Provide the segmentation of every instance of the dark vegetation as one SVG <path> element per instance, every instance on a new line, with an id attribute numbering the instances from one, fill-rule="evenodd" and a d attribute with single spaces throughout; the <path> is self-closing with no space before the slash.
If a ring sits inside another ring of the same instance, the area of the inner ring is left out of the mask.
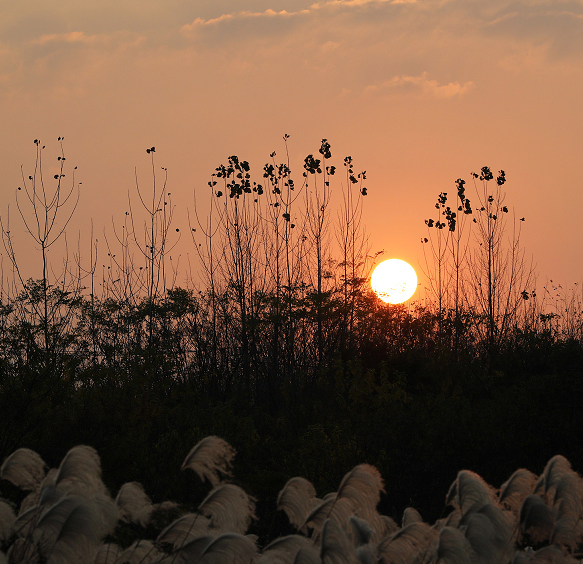
<path id="1" fill-rule="evenodd" d="M 386 480 L 380 511 L 397 518 L 406 506 L 415 506 L 428 521 L 443 517 L 444 493 L 461 468 L 476 470 L 487 482 L 499 485 L 519 466 L 541 473 L 547 460 L 558 453 L 568 458 L 575 469 L 583 468 L 582 428 L 583 344 L 581 309 L 577 296 L 548 285 L 537 297 L 533 269 L 520 245 L 521 219 L 515 219 L 504 193 L 506 177 L 485 167 L 471 177 L 472 194 L 462 179 L 455 183 L 455 199 L 441 192 L 424 238 L 428 297 L 412 306 L 385 306 L 370 292 L 368 279 L 373 261 L 362 224 L 366 174 L 356 172 L 350 156 L 336 169 L 328 142 L 323 140 L 319 153 L 305 158 L 300 182 L 294 183 L 287 157 L 282 163 L 274 153 L 255 181 L 248 163 L 233 156 L 210 177 L 205 211 L 200 194 L 194 204 L 189 231 L 174 228 L 171 191 L 154 166 L 154 148 L 148 149 L 152 160 L 152 184 L 147 190 L 136 183 L 131 205 L 109 241 L 105 267 L 93 242 L 88 253 L 67 255 L 58 269 L 48 261 L 48 249 L 61 243 L 78 194 L 77 180 L 65 177 L 64 152 L 58 157 L 62 172 L 49 180 L 42 178 L 42 147 L 38 141 L 36 165 L 17 191 L 20 215 L 40 252 L 41 279 L 24 279 L 7 220 L 2 225 L 5 249 L 12 266 L 9 282 L 4 282 L 0 315 L 0 461 L 21 446 L 36 450 L 52 468 L 76 444 L 92 445 L 101 456 L 106 486 L 116 491 L 123 482 L 138 480 L 155 502 L 178 500 L 188 504 L 201 500 L 208 488 L 176 472 L 192 445 L 208 435 L 220 435 L 236 448 L 235 477 L 257 501 L 258 522 L 251 527 L 263 541 L 291 532 L 287 518 L 276 511 L 275 496 L 292 475 L 308 478 L 321 496 L 335 489 L 347 470 L 362 462 L 375 466 Z M 178 238 L 189 234 L 200 261 L 187 288 L 175 285 L 179 267 L 169 259 Z"/>

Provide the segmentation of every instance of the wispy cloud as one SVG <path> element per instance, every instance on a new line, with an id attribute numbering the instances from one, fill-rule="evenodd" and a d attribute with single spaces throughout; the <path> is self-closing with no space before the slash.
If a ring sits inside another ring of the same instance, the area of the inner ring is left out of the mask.
<path id="1" fill-rule="evenodd" d="M 92 35 L 88 36 L 79 30 L 74 32 L 55 34 L 43 34 L 40 38 L 33 40 L 33 44 L 43 45 L 61 43 L 93 44 L 104 40 L 103 36 Z"/>
<path id="2" fill-rule="evenodd" d="M 181 31 L 184 33 L 190 33 L 201 27 L 217 25 L 223 23 L 236 20 L 258 18 L 288 18 L 296 16 L 309 14 L 314 8 L 290 12 L 285 10 L 277 11 L 270 9 L 260 12 L 242 11 L 224 14 L 216 18 L 209 19 L 197 18 L 190 24 L 182 26 Z"/>
<path id="3" fill-rule="evenodd" d="M 517 11 L 512 11 L 514 12 L 507 13 L 500 16 L 491 21 L 488 22 L 484 25 L 489 26 L 494 26 L 499 24 L 504 21 L 514 18 L 519 15 Z"/>
<path id="4" fill-rule="evenodd" d="M 333 6 L 360 6 L 370 4 L 413 4 L 418 3 L 418 0 L 330 0 L 328 1 L 314 4 L 311 8 L 317 8 Z"/>
<path id="5" fill-rule="evenodd" d="M 504 37 L 511 39 L 518 50 L 538 48 L 545 45 L 545 57 L 550 60 L 555 60 L 559 58 L 580 57 L 583 52 L 583 2 L 577 1 L 542 0 L 535 2 L 519 2 L 507 7 L 499 5 L 495 17 L 485 22 L 483 28 L 486 36 Z"/>
<path id="6" fill-rule="evenodd" d="M 366 87 L 365 93 L 371 94 L 386 95 L 390 93 L 407 92 L 424 95 L 429 95 L 438 98 L 446 99 L 464 95 L 472 90 L 475 86 L 474 82 L 470 81 L 461 84 L 457 81 L 446 84 L 440 84 L 437 80 L 428 78 L 428 73 L 424 72 L 421 76 L 396 76 L 391 79 L 376 85 L 370 85 Z"/>
<path id="7" fill-rule="evenodd" d="M 198 28 L 215 25 L 238 20 L 258 18 L 291 18 L 299 16 L 304 16 L 329 9 L 348 8 L 387 4 L 417 4 L 419 0 L 329 0 L 322 2 L 317 2 L 306 8 L 295 11 L 289 11 L 285 10 L 277 11 L 270 9 L 261 12 L 241 11 L 225 13 L 218 17 L 206 19 L 198 17 L 191 23 L 182 26 L 181 31 L 184 33 L 189 33 L 194 31 Z"/>

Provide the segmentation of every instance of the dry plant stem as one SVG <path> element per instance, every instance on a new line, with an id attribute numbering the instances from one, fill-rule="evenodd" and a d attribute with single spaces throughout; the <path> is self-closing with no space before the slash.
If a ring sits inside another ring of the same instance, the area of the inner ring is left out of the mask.
<path id="1" fill-rule="evenodd" d="M 345 180 L 346 184 L 342 186 L 342 205 L 337 217 L 337 232 L 336 236 L 341 249 L 343 259 L 339 266 L 343 269 L 343 290 L 344 308 L 343 317 L 344 321 L 343 340 L 343 348 L 351 349 L 352 343 L 346 341 L 346 334 L 352 339 L 354 327 L 354 316 L 356 287 L 360 284 L 366 264 L 366 258 L 368 254 L 367 239 L 365 232 L 361 225 L 362 221 L 363 203 L 362 199 L 368 193 L 363 183 L 366 178 L 366 170 L 355 176 L 351 156 L 344 158 L 346 176 Z M 358 189 L 358 195 L 354 195 L 354 189 Z"/>
<path id="2" fill-rule="evenodd" d="M 327 238 L 329 221 L 327 212 L 330 202 L 330 184 L 329 179 L 331 175 L 329 170 L 326 166 L 327 157 L 331 156 L 329 152 L 329 144 L 326 148 L 326 140 L 323 140 L 320 152 L 323 157 L 322 167 L 319 160 L 315 159 L 310 155 L 305 159 L 304 170 L 304 176 L 306 187 L 306 207 L 310 234 L 312 238 L 316 256 L 316 270 L 315 274 L 316 290 L 316 309 L 317 331 L 316 335 L 318 364 L 322 363 L 324 346 L 323 323 L 324 280 L 325 276 L 324 266 L 327 261 L 328 242 Z M 313 178 L 311 191 L 309 178 Z M 312 286 L 314 281 L 314 274 L 312 274 Z"/>
<path id="3" fill-rule="evenodd" d="M 487 167 L 483 167 L 480 175 L 474 174 L 474 181 L 478 198 L 475 234 L 476 246 L 470 260 L 470 284 L 471 294 L 467 297 L 468 305 L 475 307 L 476 331 L 485 345 L 488 356 L 492 357 L 514 322 L 520 303 L 528 297 L 527 291 L 533 283 L 534 273 L 532 262 L 527 262 L 520 241 L 521 230 L 517 225 L 514 212 L 512 214 L 512 232 L 507 235 L 506 216 L 509 212 L 508 207 L 504 205 L 505 197 L 502 187 L 505 182 L 504 172 L 500 170 L 500 175 L 496 180 L 496 186 L 492 189 L 490 184 L 494 177 Z M 481 183 L 478 189 L 477 180 Z"/>
<path id="4" fill-rule="evenodd" d="M 42 152 L 44 148 L 39 140 L 35 140 L 36 156 L 33 175 L 25 176 L 23 166 L 21 170 L 23 189 L 19 187 L 16 193 L 16 203 L 19 214 L 26 230 L 36 245 L 40 246 L 42 275 L 40 307 L 33 299 L 30 303 L 43 328 L 44 348 L 47 368 L 53 351 L 54 341 L 58 337 L 52 335 L 50 330 L 55 326 L 51 318 L 57 314 L 56 305 L 51 305 L 51 289 L 56 286 L 52 284 L 48 273 L 52 270 L 49 263 L 48 254 L 49 250 L 64 234 L 77 207 L 80 195 L 79 186 L 75 181 L 75 172 L 73 171 L 71 187 L 67 190 L 64 185 L 64 160 L 63 139 L 59 137 L 60 148 L 59 165 L 59 174 L 53 176 L 57 183 L 52 193 L 46 188 L 43 173 Z M 14 272 L 21 287 L 26 290 L 27 284 L 21 271 L 10 230 L 8 213 L 6 228 L 0 217 L 4 247 L 12 264 Z M 62 286 L 62 292 L 71 289 L 76 295 L 80 290 L 79 281 L 68 281 L 67 258 L 65 258 L 65 268 L 61 275 L 54 275 L 56 284 Z M 63 209 L 76 192 L 76 198 L 62 220 Z M 25 197 L 23 202 L 19 199 L 18 193 L 23 190 Z M 25 204 L 29 207 L 30 213 L 24 208 Z"/>
<path id="5" fill-rule="evenodd" d="M 217 351 L 218 347 L 217 338 L 217 291 L 215 279 L 216 273 L 215 256 L 214 252 L 213 239 L 216 235 L 220 225 L 213 226 L 213 213 L 215 196 L 214 187 L 217 183 L 214 179 L 215 175 L 213 174 L 208 184 L 210 188 L 210 206 L 205 227 L 198 216 L 198 208 L 196 202 L 196 190 L 193 190 L 194 210 L 198 226 L 204 237 L 206 255 L 201 250 L 200 243 L 198 246 L 193 233 L 197 230 L 191 226 L 189 215 L 189 226 L 193 244 L 210 287 L 211 307 L 212 339 L 212 361 L 215 368 L 218 364 Z"/>

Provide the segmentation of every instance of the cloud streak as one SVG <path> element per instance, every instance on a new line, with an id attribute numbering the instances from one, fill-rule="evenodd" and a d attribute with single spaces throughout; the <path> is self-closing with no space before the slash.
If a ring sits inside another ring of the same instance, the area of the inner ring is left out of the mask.
<path id="1" fill-rule="evenodd" d="M 223 14 L 218 17 L 209 19 L 197 18 L 190 24 L 182 26 L 181 31 L 184 33 L 191 33 L 200 27 L 213 26 L 232 21 L 239 20 L 257 18 L 288 18 L 300 15 L 306 15 L 314 10 L 306 9 L 294 12 L 289 12 L 285 10 L 277 11 L 270 9 L 261 12 L 241 11 L 239 12 Z"/>
<path id="2" fill-rule="evenodd" d="M 89 37 L 79 30 L 74 32 L 55 34 L 44 34 L 38 39 L 32 40 L 32 44 L 43 45 L 59 43 L 80 44 L 94 44 L 100 41 L 104 41 L 105 40 L 104 36 L 90 35 Z"/>
<path id="3" fill-rule="evenodd" d="M 367 6 L 380 5 L 417 4 L 419 0 L 329 0 L 325 2 L 318 2 L 313 4 L 307 8 L 295 11 L 282 10 L 278 11 L 272 9 L 268 9 L 260 12 L 242 11 L 224 13 L 218 17 L 206 19 L 198 17 L 190 24 L 186 24 L 181 28 L 181 32 L 186 33 L 190 33 L 201 27 L 218 25 L 239 20 L 244 20 L 260 18 L 290 18 L 318 13 L 328 10 L 332 10 L 340 8 L 358 8 Z"/>
<path id="4" fill-rule="evenodd" d="M 442 99 L 448 99 L 465 95 L 474 89 L 475 85 L 473 81 L 468 81 L 461 85 L 458 81 L 441 84 L 436 79 L 429 79 L 427 71 L 419 76 L 396 76 L 377 85 L 370 85 L 365 88 L 365 93 L 369 94 L 385 96 L 390 94 L 403 93 L 410 93 L 416 95 L 427 95 Z"/>
<path id="5" fill-rule="evenodd" d="M 192 31 L 198 27 L 203 26 L 215 25 L 239 19 L 260 18 L 289 18 L 294 16 L 310 14 L 310 10 L 300 10 L 296 12 L 289 12 L 286 10 L 277 11 L 269 9 L 262 12 L 254 12 L 244 11 L 221 15 L 217 18 L 213 18 L 206 20 L 202 18 L 197 18 L 190 24 L 182 26 L 181 31 L 186 32 Z"/>

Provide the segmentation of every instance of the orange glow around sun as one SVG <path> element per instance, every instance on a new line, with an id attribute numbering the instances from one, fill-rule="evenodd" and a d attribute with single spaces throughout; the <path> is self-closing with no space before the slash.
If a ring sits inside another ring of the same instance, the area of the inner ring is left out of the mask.
<path id="1" fill-rule="evenodd" d="M 379 264 L 375 269 L 371 278 L 371 285 L 373 290 L 382 301 L 391 304 L 396 304 L 404 302 L 411 298 L 415 292 L 417 287 L 417 276 L 413 267 L 406 262 L 399 259 L 389 259 Z"/>

